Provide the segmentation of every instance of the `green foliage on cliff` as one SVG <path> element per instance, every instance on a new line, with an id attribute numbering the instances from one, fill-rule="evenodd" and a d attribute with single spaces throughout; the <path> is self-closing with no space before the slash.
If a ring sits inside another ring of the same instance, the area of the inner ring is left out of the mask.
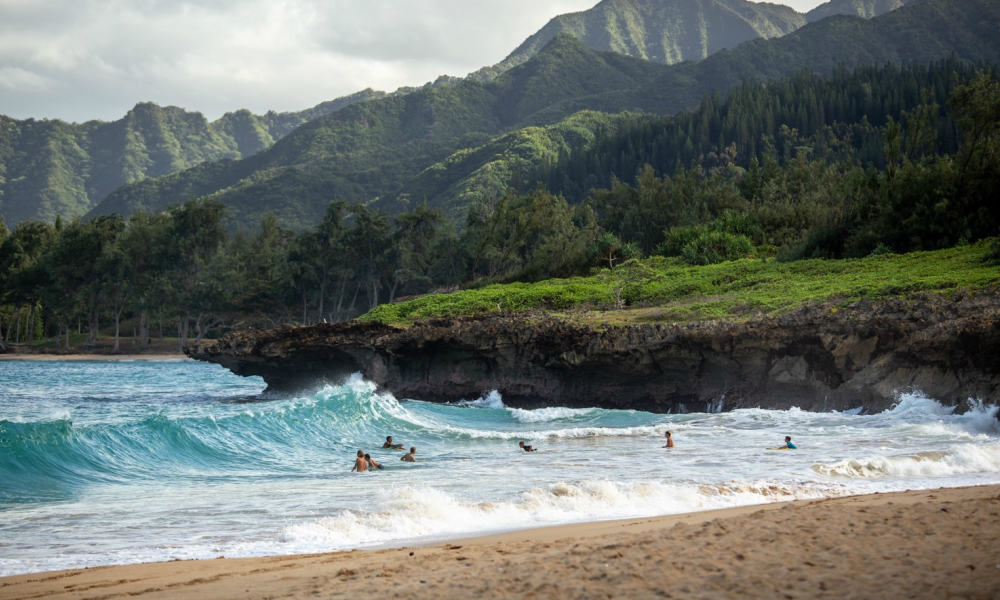
<path id="1" fill-rule="evenodd" d="M 53 222 L 58 214 L 68 219 L 85 214 L 113 191 L 123 185 L 171 174 L 208 161 L 249 157 L 269 147 L 306 121 L 335 111 L 353 103 L 386 96 L 380 92 L 366 90 L 357 94 L 322 104 L 302 112 L 254 114 L 246 110 L 229 113 L 212 123 L 199 113 L 147 103 L 138 104 L 121 119 L 110 123 L 95 121 L 75 125 L 58 120 L 17 120 L 0 116 L 0 214 L 12 225 L 32 218 Z"/>
<path id="2" fill-rule="evenodd" d="M 538 56 L 486 84 L 467 81 L 355 105 L 309 123 L 259 155 L 215 168 L 183 172 L 164 181 L 144 181 L 118 190 L 90 214 L 131 213 L 137 210 L 161 210 L 170 204 L 210 194 L 231 207 L 236 222 L 250 227 L 269 210 L 284 224 L 301 230 L 320 218 L 331 198 L 358 201 L 393 211 L 404 210 L 413 202 L 425 202 L 454 216 L 465 199 L 504 188 L 505 173 L 530 181 L 518 166 L 554 155 L 573 137 L 585 141 L 610 121 L 585 115 L 566 126 L 583 134 L 533 129 L 491 145 L 488 141 L 525 127 L 553 125 L 580 111 L 595 110 L 610 113 L 637 111 L 669 115 L 695 106 L 713 90 L 727 90 L 742 83 L 790 76 L 804 69 L 827 74 L 840 64 L 924 63 L 947 58 L 952 53 L 962 60 L 1000 60 L 1000 48 L 993 42 L 1000 6 L 988 0 L 927 0 L 868 21 L 845 17 L 826 19 L 780 38 L 748 42 L 697 63 L 663 66 L 611 53 L 597 53 L 570 36 L 555 37 Z M 711 150 L 703 146 L 670 150 L 670 157 Z M 508 165 L 493 158 L 512 150 L 516 156 Z"/>
<path id="3" fill-rule="evenodd" d="M 610 321 L 681 322 L 695 320 L 731 318 L 760 314 L 774 314 L 809 304 L 830 301 L 848 302 L 864 298 L 876 299 L 922 292 L 942 293 L 978 290 L 1000 284 L 1000 269 L 989 259 L 992 249 L 989 240 L 978 244 L 940 251 L 881 256 L 852 260 L 809 260 L 787 263 L 749 259 L 708 266 L 690 266 L 677 259 L 649 259 L 644 264 L 652 275 L 628 287 L 623 295 L 632 310 L 595 314 L 579 313 L 576 317 L 586 321 Z M 423 297 L 397 304 L 383 305 L 359 318 L 363 321 L 402 324 L 419 319 L 465 316 L 501 311 L 547 310 L 552 311 L 612 309 L 614 301 L 609 280 L 598 272 L 590 276 L 546 281 L 530 284 L 518 283 Z"/>

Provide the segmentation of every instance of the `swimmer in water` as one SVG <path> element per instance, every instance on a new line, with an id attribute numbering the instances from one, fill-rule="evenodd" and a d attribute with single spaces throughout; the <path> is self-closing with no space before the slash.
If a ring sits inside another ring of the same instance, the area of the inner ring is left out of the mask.
<path id="1" fill-rule="evenodd" d="M 384 469 L 384 466 L 380 463 L 379 463 L 368 454 L 367 453 L 363 456 L 368 464 L 368 468 L 373 470 L 376 469 Z"/>
<path id="2" fill-rule="evenodd" d="M 400 450 L 404 448 L 404 444 L 393 444 L 393 436 L 389 435 L 391 436 L 387 436 L 386 441 L 381 448 L 385 449 L 389 449 Z"/>
<path id="3" fill-rule="evenodd" d="M 666 446 L 665 444 L 664 448 L 674 448 L 675 446 L 674 442 L 672 438 L 672 432 L 668 431 L 665 434 L 666 442 Z"/>
<path id="4" fill-rule="evenodd" d="M 533 452 L 538 451 L 532 447 L 534 446 L 529 445 L 526 445 L 524 441 L 520 441 L 522 442 L 519 442 L 519 448 L 523 449 L 526 452 Z"/>
<path id="5" fill-rule="evenodd" d="M 400 460 L 406 462 L 417 462 L 415 458 L 415 454 L 417 450 L 416 447 L 411 447 L 409 453 L 402 456 Z"/>
<path id="6" fill-rule="evenodd" d="M 792 441 L 791 436 L 785 436 L 785 445 L 778 448 L 782 449 L 793 450 L 798 448 Z"/>
<path id="7" fill-rule="evenodd" d="M 353 468 L 352 468 L 351 472 L 365 473 L 368 469 L 368 463 L 365 458 L 365 454 L 363 450 L 357 450 L 357 458 Z"/>

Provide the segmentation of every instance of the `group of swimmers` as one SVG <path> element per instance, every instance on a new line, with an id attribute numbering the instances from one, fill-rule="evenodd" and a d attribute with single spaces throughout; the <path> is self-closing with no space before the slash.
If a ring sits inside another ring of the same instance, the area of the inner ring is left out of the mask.
<path id="1" fill-rule="evenodd" d="M 358 450 L 356 460 L 352 472 L 364 473 L 371 470 L 384 469 L 384 466 L 362 450 Z M 393 436 L 389 435 L 381 449 L 404 450 L 404 444 L 397 444 L 393 442 Z M 794 450 L 798 448 L 792 441 L 791 436 L 786 436 L 784 445 L 780 447 L 770 448 L 776 450 Z M 399 459 L 404 462 L 417 462 L 415 456 L 417 448 L 413 447 Z M 674 448 L 675 446 L 671 431 L 667 430 L 665 434 L 666 443 L 664 448 Z M 518 447 L 526 452 L 534 452 L 538 449 L 521 440 Z"/>
<path id="2" fill-rule="evenodd" d="M 355 472 L 362 473 L 373 470 L 384 469 L 384 465 L 378 462 L 362 450 L 357 450 L 357 458 L 351 472 Z M 386 442 L 382 445 L 382 449 L 401 450 L 405 449 L 403 444 L 395 444 L 391 435 L 386 437 Z M 417 462 L 415 456 L 417 449 L 416 447 L 411 447 L 408 452 L 399 459 L 404 462 Z"/>

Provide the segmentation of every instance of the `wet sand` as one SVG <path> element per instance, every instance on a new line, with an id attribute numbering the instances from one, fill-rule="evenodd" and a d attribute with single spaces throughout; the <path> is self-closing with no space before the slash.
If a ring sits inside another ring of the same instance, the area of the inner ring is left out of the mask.
<path id="1" fill-rule="evenodd" d="M 56 598 L 70 600 L 124 598 L 422 598 L 783 598 L 944 598 L 995 599 L 1000 597 L 1000 485 L 970 488 L 897 493 L 732 509 L 686 515 L 541 528 L 424 547 L 271 558 L 176 562 L 24 575 L 0 579 L 0 599 Z"/>

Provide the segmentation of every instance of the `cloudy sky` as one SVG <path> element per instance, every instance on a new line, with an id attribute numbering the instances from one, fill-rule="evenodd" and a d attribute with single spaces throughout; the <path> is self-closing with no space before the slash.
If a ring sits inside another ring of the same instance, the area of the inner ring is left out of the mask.
<path id="1" fill-rule="evenodd" d="M 60 118 L 73 121 L 118 119 L 139 100 L 202 111 L 211 118 L 242 107 L 256 112 L 298 110 L 369 87 L 390 91 L 404 85 L 420 85 L 442 74 L 459 76 L 497 62 L 555 15 L 591 8 L 598 0 L 0 0 L 0 114 L 21 118 Z M 789 0 L 785 3 L 803 11 L 820 4 L 822 0 Z"/>

